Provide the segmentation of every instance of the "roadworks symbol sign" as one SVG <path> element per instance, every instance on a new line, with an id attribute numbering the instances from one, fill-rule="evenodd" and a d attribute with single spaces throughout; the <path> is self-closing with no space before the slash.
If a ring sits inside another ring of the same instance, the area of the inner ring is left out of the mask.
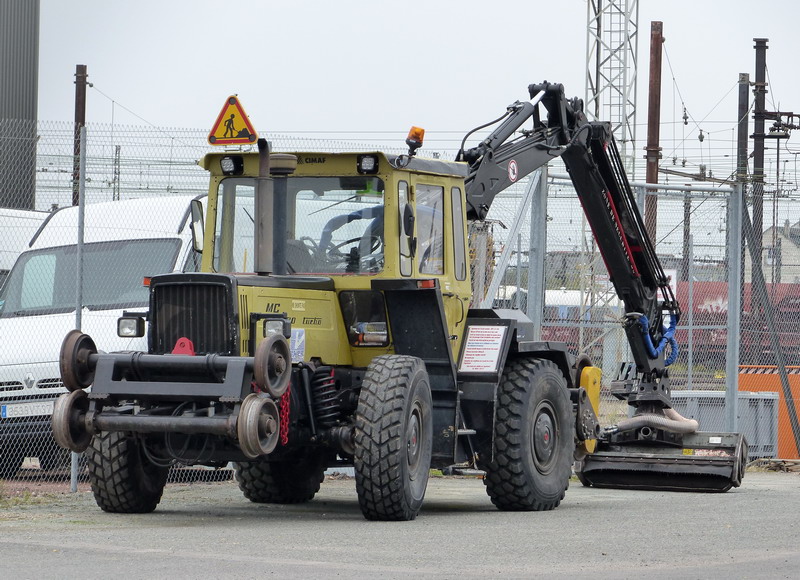
<path id="1" fill-rule="evenodd" d="M 218 146 L 255 143 L 257 139 L 257 134 L 250 122 L 248 117 L 236 96 L 229 96 L 226 101 L 208 137 L 209 144 Z"/>

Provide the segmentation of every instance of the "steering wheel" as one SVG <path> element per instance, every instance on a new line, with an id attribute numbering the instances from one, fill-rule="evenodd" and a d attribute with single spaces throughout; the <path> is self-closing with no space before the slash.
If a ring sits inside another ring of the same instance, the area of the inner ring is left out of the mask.
<path id="1" fill-rule="evenodd" d="M 361 236 L 349 239 L 335 245 L 332 240 L 326 249 L 325 249 L 328 256 L 338 258 L 347 256 L 341 252 L 341 248 L 349 244 L 355 243 L 361 239 Z"/>
<path id="2" fill-rule="evenodd" d="M 383 241 L 381 237 L 372 233 L 369 237 L 369 250 L 368 254 L 373 254 L 382 247 Z M 364 240 L 362 239 L 362 245 Z"/>
<path id="3" fill-rule="evenodd" d="M 365 239 L 363 236 L 358 236 L 344 241 L 337 244 L 331 242 L 327 249 L 328 254 L 333 255 L 334 253 L 340 256 L 346 255 L 339 250 L 343 247 L 356 242 L 361 242 L 360 247 L 364 247 L 363 243 Z M 382 241 L 381 237 L 373 234 L 369 236 L 369 251 L 364 255 L 373 254 L 382 246 Z"/>
<path id="4" fill-rule="evenodd" d="M 320 251 L 319 247 L 316 241 L 312 238 L 308 236 L 303 236 L 298 239 L 305 244 L 313 255 L 319 255 Z"/>

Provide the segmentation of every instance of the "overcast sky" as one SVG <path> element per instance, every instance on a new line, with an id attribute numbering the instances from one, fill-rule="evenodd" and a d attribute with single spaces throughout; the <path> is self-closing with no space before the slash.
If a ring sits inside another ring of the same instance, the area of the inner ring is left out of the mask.
<path id="1" fill-rule="evenodd" d="M 86 64 L 94 88 L 88 91 L 87 121 L 119 124 L 210 129 L 227 95 L 237 93 L 258 133 L 332 131 L 340 139 L 348 132 L 380 131 L 404 133 L 411 124 L 425 127 L 431 140 L 450 132 L 459 134 L 500 115 L 511 101 L 527 98 L 527 84 L 544 80 L 564 83 L 568 95 L 585 97 L 587 5 L 586 0 L 533 1 L 473 0 L 414 2 L 339 0 L 276 1 L 144 0 L 129 2 L 102 0 L 41 0 L 39 118 L 43 120 L 72 120 L 74 109 L 74 65 Z M 769 107 L 800 111 L 800 82 L 797 71 L 798 35 L 794 0 L 639 0 L 638 139 L 642 148 L 645 141 L 650 21 L 662 20 L 666 39 L 663 80 L 662 143 L 668 157 L 685 137 L 695 147 L 698 126 L 715 139 L 732 140 L 737 106 L 736 85 L 740 71 L 754 73 L 753 37 L 768 37 Z M 683 126 L 681 99 L 694 123 Z"/>

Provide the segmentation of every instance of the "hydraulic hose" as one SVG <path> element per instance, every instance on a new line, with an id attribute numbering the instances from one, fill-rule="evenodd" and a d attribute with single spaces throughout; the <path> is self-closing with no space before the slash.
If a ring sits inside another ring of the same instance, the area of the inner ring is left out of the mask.
<path id="1" fill-rule="evenodd" d="M 670 315 L 670 326 L 663 334 L 658 346 L 653 345 L 649 332 L 649 321 L 646 315 L 642 314 L 638 316 L 638 321 L 641 327 L 645 345 L 649 355 L 652 358 L 657 358 L 663 351 L 666 345 L 670 344 L 670 354 L 665 360 L 665 366 L 669 366 L 677 360 L 678 352 L 678 346 L 674 336 L 677 324 L 677 317 L 673 314 Z"/>
<path id="2" fill-rule="evenodd" d="M 699 428 L 699 424 L 697 420 L 685 418 L 673 409 L 664 409 L 664 415 L 649 413 L 639 415 L 626 419 L 621 420 L 616 426 L 616 431 L 628 431 L 644 427 L 650 427 L 657 428 L 676 433 L 686 434 L 697 432 Z"/>

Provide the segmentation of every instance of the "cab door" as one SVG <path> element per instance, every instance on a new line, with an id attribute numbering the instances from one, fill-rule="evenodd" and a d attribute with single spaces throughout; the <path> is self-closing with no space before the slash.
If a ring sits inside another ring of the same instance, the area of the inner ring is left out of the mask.
<path id="1" fill-rule="evenodd" d="M 416 184 L 414 192 L 416 243 L 414 258 L 415 275 L 420 278 L 437 277 L 441 289 L 452 355 L 455 361 L 458 354 L 470 297 L 470 288 L 465 241 L 465 218 L 462 188 L 449 183 L 435 184 L 421 181 Z"/>

